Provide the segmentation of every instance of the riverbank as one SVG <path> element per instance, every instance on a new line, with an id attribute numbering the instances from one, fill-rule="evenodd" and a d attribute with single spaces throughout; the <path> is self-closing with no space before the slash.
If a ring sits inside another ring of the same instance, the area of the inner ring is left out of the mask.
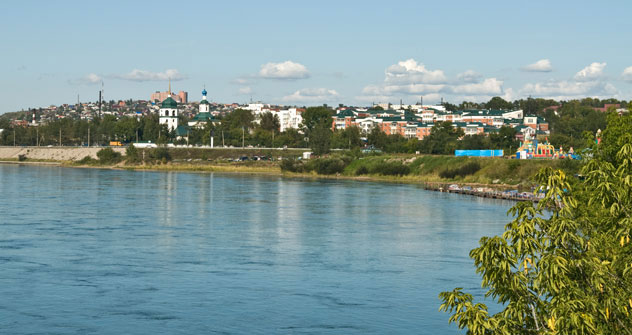
<path id="1" fill-rule="evenodd" d="M 167 149 L 169 159 L 152 159 L 152 149 L 138 149 L 136 161 L 141 163 L 130 164 L 125 162 L 128 157 L 122 156 L 119 162 L 104 164 L 96 158 L 100 148 L 9 148 L 0 148 L 0 161 L 16 164 L 60 165 L 66 167 L 118 169 L 140 171 L 218 172 L 224 173 L 261 174 L 306 179 L 331 179 L 416 184 L 430 190 L 460 193 L 479 196 L 520 200 L 536 200 L 527 195 L 532 189 L 534 185 L 532 178 L 541 168 L 546 167 L 565 170 L 569 175 L 577 172 L 580 166 L 579 162 L 558 160 L 517 160 L 497 158 L 476 158 L 404 154 L 392 155 L 353 155 L 349 152 L 338 153 L 328 157 L 313 159 L 306 161 L 295 159 L 301 155 L 301 150 L 249 149 L 228 149 L 174 148 Z M 115 148 L 115 152 L 124 154 L 123 148 Z"/>

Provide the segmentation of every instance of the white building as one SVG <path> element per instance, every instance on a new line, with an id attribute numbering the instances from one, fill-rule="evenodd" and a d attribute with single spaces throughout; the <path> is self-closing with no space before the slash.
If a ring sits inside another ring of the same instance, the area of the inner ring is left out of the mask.
<path id="1" fill-rule="evenodd" d="M 278 116 L 280 123 L 280 131 L 283 132 L 291 128 L 295 129 L 299 129 L 303 119 L 300 111 L 295 108 L 291 108 L 287 110 L 274 111 L 270 111 L 274 114 Z"/>
<path id="2" fill-rule="evenodd" d="M 161 104 L 159 111 L 159 124 L 161 125 L 166 124 L 169 131 L 174 131 L 178 126 L 178 113 L 177 102 L 169 95 Z"/>

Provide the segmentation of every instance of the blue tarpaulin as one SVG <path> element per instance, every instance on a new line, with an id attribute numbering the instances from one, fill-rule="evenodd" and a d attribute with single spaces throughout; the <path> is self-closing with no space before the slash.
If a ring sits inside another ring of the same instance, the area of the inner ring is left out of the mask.
<path id="1" fill-rule="evenodd" d="M 455 156 L 483 157 L 502 157 L 503 155 L 503 150 L 455 150 Z"/>

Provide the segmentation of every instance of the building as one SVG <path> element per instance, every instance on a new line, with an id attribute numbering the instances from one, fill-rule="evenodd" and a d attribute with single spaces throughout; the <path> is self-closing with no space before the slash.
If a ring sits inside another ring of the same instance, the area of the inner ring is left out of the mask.
<path id="1" fill-rule="evenodd" d="M 172 97 L 172 99 L 178 103 L 188 103 L 188 92 L 182 91 L 180 91 L 177 95 L 172 92 L 170 91 L 171 90 L 163 92 L 157 91 L 154 93 L 152 93 L 150 97 L 150 101 L 154 102 L 159 101 L 163 101 L 167 99 L 168 97 Z"/>
<path id="2" fill-rule="evenodd" d="M 166 99 L 162 101 L 161 106 L 159 110 L 159 125 L 166 125 L 169 131 L 174 131 L 178 126 L 178 109 L 177 102 L 169 95 Z M 169 84 L 169 92 L 171 92 L 170 82 Z"/>
<path id="3" fill-rule="evenodd" d="M 207 91 L 204 89 L 202 92 L 202 99 L 199 104 L 199 110 L 197 114 L 188 122 L 188 126 L 192 127 L 201 128 L 205 126 L 209 122 L 219 122 L 212 115 L 210 111 L 210 104 L 207 99 Z"/>

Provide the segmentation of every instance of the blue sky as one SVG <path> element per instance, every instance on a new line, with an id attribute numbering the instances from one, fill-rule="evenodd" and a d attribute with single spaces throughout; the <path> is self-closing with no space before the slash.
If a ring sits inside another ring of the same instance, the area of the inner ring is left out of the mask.
<path id="1" fill-rule="evenodd" d="M 172 77 L 172 91 L 188 91 L 190 100 L 198 100 L 204 84 L 211 100 L 224 103 L 257 100 L 269 103 L 311 105 L 326 103 L 368 105 L 372 102 L 414 103 L 424 96 L 424 103 L 472 101 L 485 101 L 496 95 L 511 99 L 531 96 L 569 99 L 579 97 L 613 97 L 628 100 L 632 97 L 632 75 L 630 1 L 531 1 L 527 3 L 511 1 L 223 1 L 136 1 L 132 3 L 125 1 L 20 1 L 12 4 L 0 24 L 0 41 L 3 46 L 0 70 L 1 113 L 27 108 L 75 102 L 79 93 L 81 101 L 96 101 L 102 80 L 106 99 L 148 99 L 151 92 L 167 89 L 167 78 Z"/>

